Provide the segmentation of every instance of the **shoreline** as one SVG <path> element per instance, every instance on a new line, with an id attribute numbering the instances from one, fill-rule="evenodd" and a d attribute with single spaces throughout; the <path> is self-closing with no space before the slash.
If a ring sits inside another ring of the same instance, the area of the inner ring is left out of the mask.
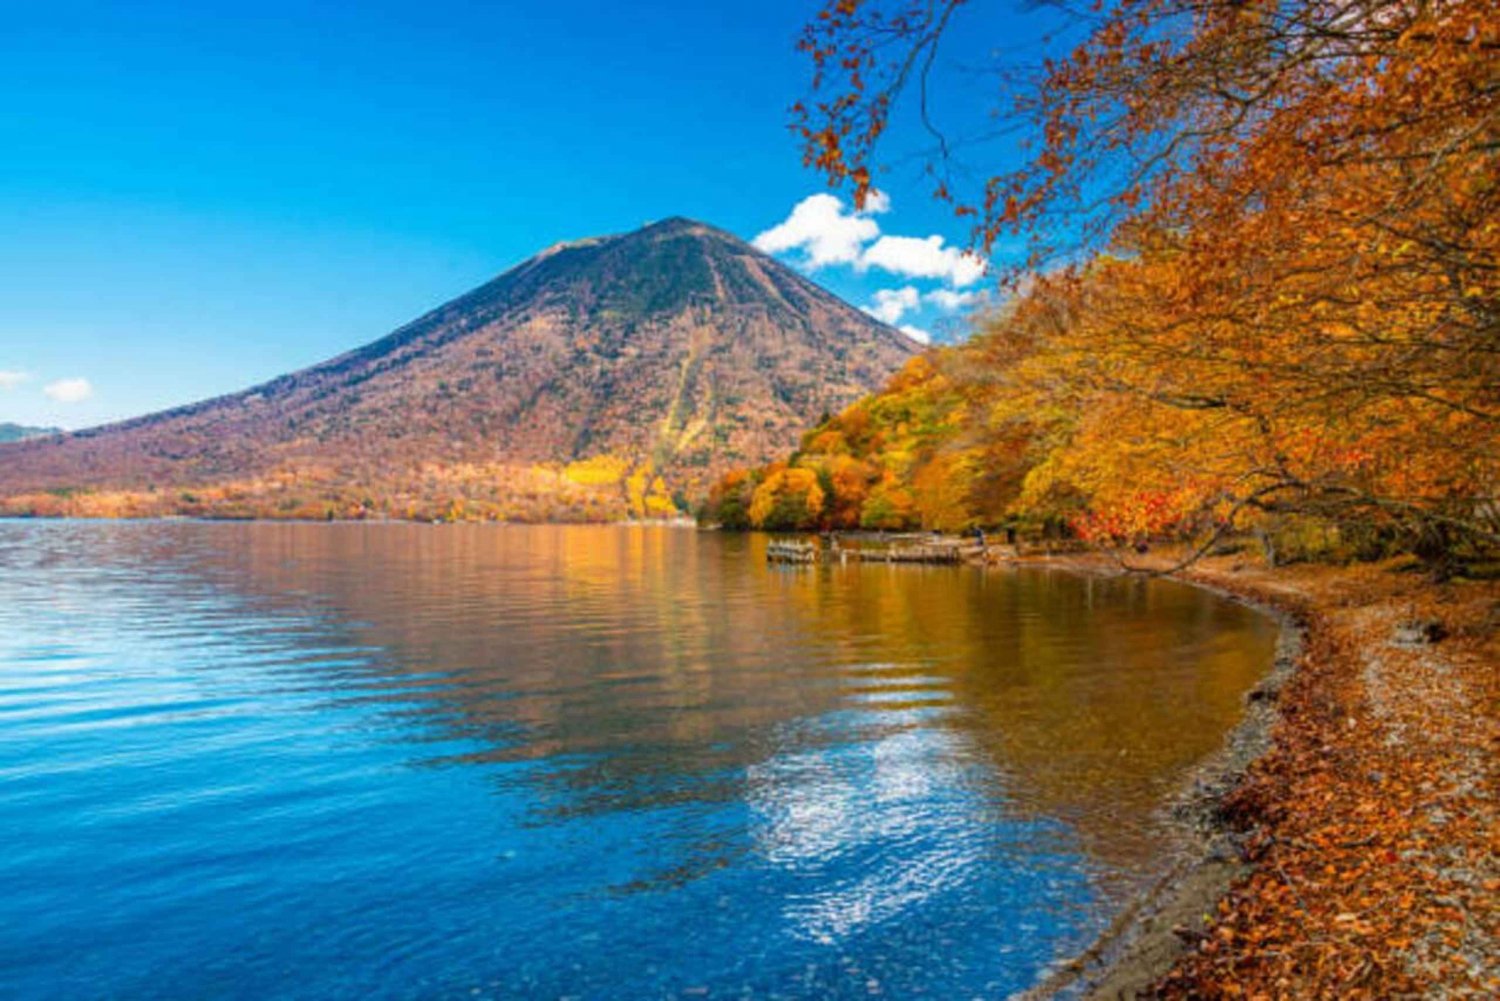
<path id="1" fill-rule="evenodd" d="M 1016 999 L 1025 1001 L 1058 996 L 1094 999 L 1426 995 L 1481 997 L 1500 995 L 1500 820 L 1496 807 L 1495 747 L 1500 746 L 1500 584 L 1494 581 L 1434 582 L 1394 565 L 1265 567 L 1242 557 L 1214 557 L 1164 576 L 1261 609 L 1282 625 L 1275 656 L 1266 676 L 1245 694 L 1246 711 L 1219 751 L 1191 770 L 1182 789 L 1165 806 L 1184 835 L 1180 856 L 1090 944 Z M 1099 553 L 1009 558 L 984 568 L 1027 567 L 1106 575 L 1126 573 Z M 1171 568 L 1168 557 L 1137 559 L 1153 571 Z"/>
<path id="2" fill-rule="evenodd" d="M 1257 595 L 1249 595 L 1179 574 L 1168 574 L 1168 579 L 1206 591 L 1264 613 L 1279 626 L 1273 657 L 1263 676 L 1243 695 L 1244 709 L 1238 722 L 1226 733 L 1220 748 L 1191 768 L 1161 809 L 1173 834 L 1170 864 L 1130 900 L 1093 942 L 1055 966 L 1054 971 L 1033 987 L 1012 996 L 1013 1001 L 1036 1001 L 1065 995 L 1101 1000 L 1150 996 L 1153 987 L 1169 974 L 1188 947 L 1177 931 L 1196 923 L 1228 892 L 1234 880 L 1248 871 L 1234 833 L 1220 814 L 1224 800 L 1244 779 L 1251 765 L 1270 751 L 1273 727 L 1280 719 L 1276 698 L 1294 671 L 1306 645 L 1306 627 L 1294 612 Z M 987 571 L 1010 569 L 1051 569 L 1077 574 L 1112 577 L 1126 574 L 1096 553 L 1016 557 L 981 566 Z"/>

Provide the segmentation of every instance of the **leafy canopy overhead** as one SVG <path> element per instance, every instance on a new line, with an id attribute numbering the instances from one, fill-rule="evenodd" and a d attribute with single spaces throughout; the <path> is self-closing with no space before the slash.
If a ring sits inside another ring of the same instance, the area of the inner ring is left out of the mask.
<path id="1" fill-rule="evenodd" d="M 999 322 L 1036 338 L 1036 349 L 1008 375 L 1016 399 L 1061 418 L 1049 431 L 1047 454 L 1028 471 L 1022 505 L 1074 505 L 1082 528 L 1116 536 L 1185 526 L 1218 527 L 1293 513 L 1396 533 L 1429 554 L 1499 546 L 1500 325 L 1497 321 L 1497 244 L 1500 240 L 1500 9 L 1493 0 L 1305 2 L 1217 0 L 1102 0 L 1083 12 L 1052 7 L 1072 27 L 1078 44 L 1028 69 L 1008 67 L 997 116 L 1021 130 L 1029 155 L 1019 166 L 988 175 L 956 162 L 941 141 L 929 161 L 937 193 L 973 224 L 973 244 L 988 252 L 1002 236 L 1024 235 L 1032 249 L 1017 303 Z M 927 85 L 941 42 L 962 20 L 966 0 L 926 3 L 835 0 L 807 28 L 801 43 L 814 68 L 812 94 L 793 111 L 808 162 L 862 197 L 872 191 L 882 141 L 903 94 L 915 98 L 924 116 L 943 97 Z"/>

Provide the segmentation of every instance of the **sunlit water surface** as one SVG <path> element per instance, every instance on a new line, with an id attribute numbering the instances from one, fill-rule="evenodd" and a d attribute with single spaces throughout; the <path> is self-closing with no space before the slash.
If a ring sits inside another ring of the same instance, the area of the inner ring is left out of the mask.
<path id="1" fill-rule="evenodd" d="M 1271 656 L 1273 625 L 1244 608 L 1169 582 L 1091 580 L 1060 573 L 879 566 L 779 569 L 765 565 L 762 539 L 655 528 L 0 522 L 0 996 L 49 997 L 992 998 L 1023 988 L 1093 936 L 1160 862 L 1165 845 L 1157 808 L 1193 764 L 1217 747 Z"/>

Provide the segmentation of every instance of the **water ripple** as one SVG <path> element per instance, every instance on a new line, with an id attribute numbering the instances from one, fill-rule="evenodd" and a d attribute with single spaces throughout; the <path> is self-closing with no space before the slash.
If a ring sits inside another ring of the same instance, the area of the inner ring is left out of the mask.
<path id="1" fill-rule="evenodd" d="M 1088 582 L 1069 577 L 847 567 L 775 573 L 761 559 L 762 540 L 655 529 L 0 522 L 0 900 L 0 997 L 700 997 L 996 996 L 1020 988 L 1094 932 L 1159 858 L 1155 805 L 1193 760 L 1215 747 L 1270 652 L 1272 627 L 1241 608 L 1163 582 Z"/>

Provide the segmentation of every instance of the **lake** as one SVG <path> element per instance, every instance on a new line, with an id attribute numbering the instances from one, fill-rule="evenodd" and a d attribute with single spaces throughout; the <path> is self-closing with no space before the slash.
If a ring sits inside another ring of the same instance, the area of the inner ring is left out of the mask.
<path id="1" fill-rule="evenodd" d="M 1277 626 L 1255 611 L 1171 581 L 1088 578 L 1062 572 L 883 565 L 768 567 L 762 538 L 668 528 L 0 521 L 0 997 L 994 998 L 1025 987 L 1097 934 L 1172 851 L 1160 806 L 1238 720 L 1244 692 L 1270 667 Z"/>

